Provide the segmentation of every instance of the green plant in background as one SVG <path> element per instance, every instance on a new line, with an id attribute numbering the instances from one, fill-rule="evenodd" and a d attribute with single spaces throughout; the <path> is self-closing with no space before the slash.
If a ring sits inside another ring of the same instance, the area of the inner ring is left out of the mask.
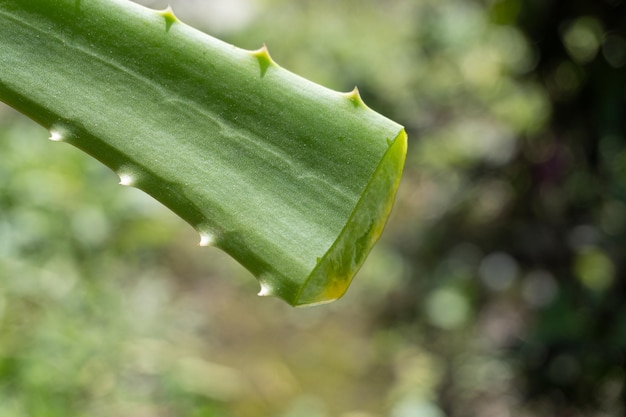
<path id="1" fill-rule="evenodd" d="M 356 89 L 349 93 L 337 93 L 300 78 L 276 65 L 265 47 L 255 51 L 240 50 L 182 24 L 169 9 L 156 12 L 126 1 L 31 1 L 1 0 L 0 5 L 0 99 L 49 129 L 51 140 L 68 142 L 95 157 L 118 174 L 121 184 L 140 188 L 171 209 L 200 232 L 200 246 L 216 246 L 231 255 L 259 279 L 262 295 L 276 295 L 294 306 L 324 302 L 340 298 L 383 230 L 398 186 L 406 151 L 406 136 L 402 127 L 367 108 Z"/>

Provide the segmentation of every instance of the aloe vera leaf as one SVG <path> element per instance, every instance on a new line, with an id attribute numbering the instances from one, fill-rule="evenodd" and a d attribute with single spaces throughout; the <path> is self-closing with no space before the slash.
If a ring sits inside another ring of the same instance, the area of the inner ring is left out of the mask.
<path id="1" fill-rule="evenodd" d="M 200 245 L 212 245 L 228 253 L 256 276 L 261 286 L 260 295 L 276 295 L 294 306 L 326 302 L 342 296 L 382 231 L 390 211 L 400 179 L 406 151 L 406 136 L 403 127 L 366 107 L 356 90 L 344 94 L 319 86 L 278 66 L 264 47 L 256 51 L 243 50 L 206 35 L 180 22 L 170 10 L 154 11 L 124 0 L 0 0 L 0 99 L 48 129 L 53 140 L 67 142 L 95 157 L 119 175 L 121 184 L 137 187 L 157 199 L 200 232 Z"/>

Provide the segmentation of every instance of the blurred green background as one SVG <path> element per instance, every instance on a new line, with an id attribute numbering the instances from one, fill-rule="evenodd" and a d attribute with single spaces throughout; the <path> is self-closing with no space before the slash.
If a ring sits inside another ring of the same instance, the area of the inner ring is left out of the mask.
<path id="1" fill-rule="evenodd" d="M 171 5 L 181 20 L 240 47 L 255 49 L 265 43 L 279 65 L 336 90 L 349 91 L 357 84 L 368 106 L 407 126 L 410 140 L 406 168 L 394 211 L 382 239 L 341 301 L 310 309 L 293 309 L 279 300 L 256 297 L 258 286 L 252 276 L 218 250 L 197 247 L 195 231 L 138 190 L 119 187 L 116 175 L 71 147 L 46 141 L 47 132 L 5 106 L 0 109 L 0 417 L 47 416 L 167 417 L 171 416 L 392 417 L 622 416 L 626 411 L 626 146 L 626 3 L 621 0 L 298 0 L 174 0 Z M 143 1 L 151 7 L 166 8 L 166 1 Z"/>

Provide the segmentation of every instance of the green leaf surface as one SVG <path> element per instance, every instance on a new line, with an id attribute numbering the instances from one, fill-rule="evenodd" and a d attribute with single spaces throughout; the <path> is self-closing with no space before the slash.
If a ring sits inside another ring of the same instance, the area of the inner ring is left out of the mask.
<path id="1" fill-rule="evenodd" d="M 243 50 L 206 35 L 180 22 L 170 10 L 154 11 L 124 0 L 0 0 L 0 99 L 50 130 L 50 139 L 70 143 L 101 161 L 119 175 L 121 184 L 139 188 L 154 197 L 199 231 L 201 245 L 214 246 L 226 251 L 259 279 L 262 295 L 276 295 L 294 306 L 332 301 L 342 296 L 382 231 L 398 187 L 406 151 L 406 134 L 401 126 L 369 109 L 362 101 L 357 90 L 343 94 L 320 86 L 277 66 L 264 47 L 256 51 Z"/>

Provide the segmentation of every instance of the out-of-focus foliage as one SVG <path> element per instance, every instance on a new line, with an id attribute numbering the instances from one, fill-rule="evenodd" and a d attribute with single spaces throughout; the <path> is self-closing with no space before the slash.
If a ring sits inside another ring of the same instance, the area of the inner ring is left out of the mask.
<path id="1" fill-rule="evenodd" d="M 171 4 L 181 19 L 249 50 L 266 43 L 278 64 L 332 88 L 347 91 L 357 84 L 367 104 L 407 126 L 411 140 L 405 175 L 393 216 L 382 239 L 345 297 L 333 305 L 300 311 L 253 295 L 254 280 L 220 253 L 194 247 L 195 233 L 140 193 L 116 186 L 115 176 L 69 147 L 44 141 L 45 133 L 4 110 L 0 139 L 0 415 L 23 416 L 257 416 L 428 417 L 451 416 L 620 416 L 625 412 L 626 290 L 624 279 L 626 236 L 625 116 L 626 112 L 626 6 L 622 0 L 580 1 L 351 0 L 331 1 L 250 0 L 203 2 L 199 0 Z"/>

